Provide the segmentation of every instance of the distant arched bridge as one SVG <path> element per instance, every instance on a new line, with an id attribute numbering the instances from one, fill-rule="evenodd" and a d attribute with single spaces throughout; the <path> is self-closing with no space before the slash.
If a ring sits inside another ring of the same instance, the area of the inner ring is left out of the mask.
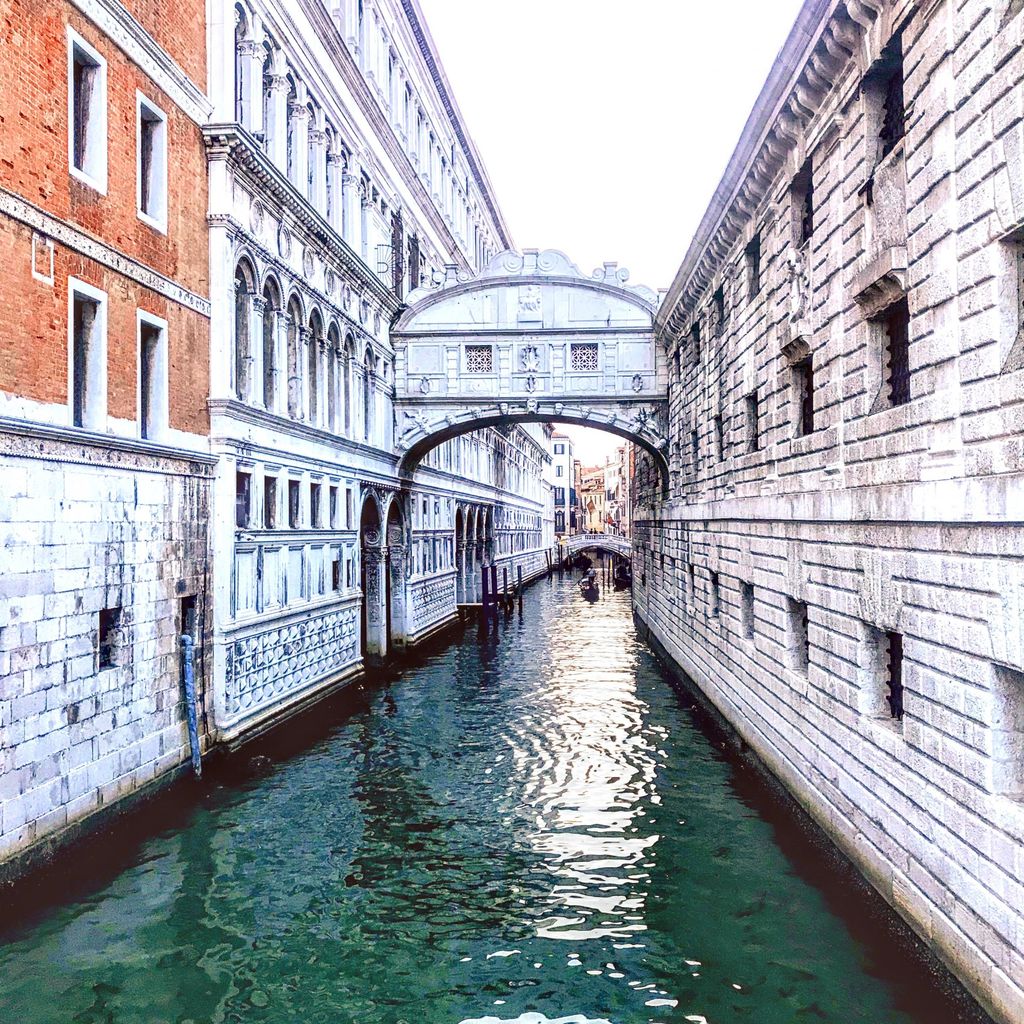
<path id="1" fill-rule="evenodd" d="M 560 541 L 560 552 L 566 554 L 575 554 L 581 551 L 592 549 L 604 550 L 630 559 L 632 552 L 632 545 L 630 539 L 618 535 L 597 533 L 586 533 L 567 536 Z"/>

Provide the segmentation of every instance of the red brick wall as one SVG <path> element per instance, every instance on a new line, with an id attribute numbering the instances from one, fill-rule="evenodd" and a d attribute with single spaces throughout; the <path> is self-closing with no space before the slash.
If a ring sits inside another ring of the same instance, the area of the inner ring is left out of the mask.
<path id="1" fill-rule="evenodd" d="M 137 309 L 142 309 L 168 321 L 170 427 L 198 434 L 208 433 L 209 319 L 59 244 L 55 245 L 53 286 L 31 276 L 31 229 L 0 217 L 0 265 L 6 269 L 0 280 L 0 390 L 41 402 L 64 404 L 68 403 L 67 376 L 68 354 L 68 277 L 76 278 L 107 292 L 108 415 L 122 419 L 137 419 Z"/>
<path id="2" fill-rule="evenodd" d="M 66 219 L 200 294 L 207 295 L 206 166 L 200 129 L 88 21 L 69 4 L 53 0 L 0 0 L 0 8 L 8 8 L 0 23 L 0 41 L 6 59 L 0 63 L 0 169 L 4 186 L 58 217 Z M 107 60 L 108 122 L 108 188 L 105 196 L 68 174 L 67 33 L 68 23 Z M 136 89 L 151 98 L 168 116 L 168 228 L 166 236 L 141 221 L 136 214 Z M 196 31 L 202 37 L 204 16 L 196 11 Z M 198 5 L 183 1 L 182 8 Z"/>
<path id="3" fill-rule="evenodd" d="M 185 72 L 195 84 L 205 91 L 206 77 L 205 28 L 206 24 L 205 3 L 191 0 L 122 0 L 123 4 L 134 16 L 152 37 L 174 60 Z"/>
<path id="4" fill-rule="evenodd" d="M 0 64 L 0 185 L 203 297 L 208 296 L 207 177 L 201 130 L 77 9 L 60 0 L 0 0 L 0 43 L 7 58 Z M 31 277 L 31 231 L 0 216 L 0 390 L 47 402 L 67 402 L 67 276 L 77 276 L 108 292 L 108 412 L 114 417 L 135 418 L 136 344 L 136 308 L 143 308 L 168 320 L 171 373 L 171 426 L 206 433 L 208 381 L 208 320 L 58 245 L 55 253 L 55 286 L 47 286 Z M 70 176 L 68 166 L 67 34 L 69 24 L 107 60 L 108 183 L 106 196 Z M 168 188 L 167 233 L 158 232 L 138 218 L 136 210 L 136 89 L 160 106 L 168 121 Z M 201 0 L 141 0 L 131 6 L 143 24 L 159 24 L 165 8 L 173 9 L 163 30 L 201 66 L 205 63 L 205 3 Z M 159 42 L 173 52 L 171 41 L 156 35 Z"/>

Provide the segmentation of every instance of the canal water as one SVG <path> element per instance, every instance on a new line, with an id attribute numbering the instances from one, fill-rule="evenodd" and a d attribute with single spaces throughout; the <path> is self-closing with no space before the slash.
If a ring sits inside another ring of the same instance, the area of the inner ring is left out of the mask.
<path id="1" fill-rule="evenodd" d="M 650 1024 L 683 1021 L 712 1024 L 954 1024 L 986 1020 L 893 932 L 887 912 L 844 874 L 750 770 L 733 762 L 674 689 L 632 628 L 627 595 L 603 593 L 596 603 L 585 602 L 568 579 L 532 587 L 522 609 L 482 636 L 474 627 L 450 645 L 287 730 L 261 757 L 241 756 L 244 772 L 179 790 L 126 832 L 69 854 L 65 869 L 31 885 L 0 931 L 0 1020 L 28 1024 L 200 1024 L 215 1022 L 331 1024 L 540 1024 Z"/>

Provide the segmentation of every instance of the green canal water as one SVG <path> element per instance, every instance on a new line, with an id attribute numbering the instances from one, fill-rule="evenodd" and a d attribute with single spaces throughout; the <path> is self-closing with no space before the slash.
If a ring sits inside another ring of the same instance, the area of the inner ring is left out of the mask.
<path id="1" fill-rule="evenodd" d="M 854 884 L 750 770 L 733 762 L 676 692 L 634 631 L 626 595 L 606 593 L 593 605 L 557 578 L 529 590 L 523 610 L 482 635 L 474 627 L 446 648 L 286 729 L 255 761 L 246 753 L 235 763 L 251 767 L 180 789 L 126 829 L 68 853 L 61 869 L 23 886 L 0 931 L 0 1021 L 24 1024 L 204 1024 L 210 1022 L 337 1024 L 435 1024 L 572 1022 L 576 1024 L 800 1024 L 955 1024 L 985 1020 L 897 935 L 879 901 Z"/>

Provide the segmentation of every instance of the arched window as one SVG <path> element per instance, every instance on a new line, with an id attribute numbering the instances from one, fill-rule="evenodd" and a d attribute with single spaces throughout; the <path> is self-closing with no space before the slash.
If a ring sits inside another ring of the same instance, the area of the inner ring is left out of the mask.
<path id="1" fill-rule="evenodd" d="M 263 396 L 266 409 L 276 411 L 278 404 L 276 380 L 278 371 L 276 337 L 277 319 L 281 306 L 280 292 L 274 280 L 267 280 L 263 290 L 263 296 L 265 303 L 263 322 Z"/>
<path id="2" fill-rule="evenodd" d="M 235 396 L 243 401 L 249 397 L 250 371 L 252 358 L 251 347 L 251 314 L 255 275 L 252 267 L 247 260 L 241 260 L 236 267 L 234 282 L 234 374 Z"/>
<path id="3" fill-rule="evenodd" d="M 336 325 L 332 324 L 328 332 L 327 355 L 327 428 L 336 433 L 338 429 L 338 364 L 341 354 L 341 347 L 340 336 Z"/>
<path id="4" fill-rule="evenodd" d="M 287 379 L 288 413 L 292 418 L 300 418 L 302 409 L 301 377 L 302 313 L 298 298 L 293 296 L 289 303 L 287 317 Z"/>
<path id="5" fill-rule="evenodd" d="M 323 323 L 319 313 L 315 310 L 310 321 L 310 334 L 308 350 L 308 395 L 307 418 L 310 423 L 316 424 L 320 413 L 320 394 L 321 388 L 320 357 L 324 339 Z"/>
<path id="6" fill-rule="evenodd" d="M 368 346 L 365 352 L 364 363 L 363 396 L 363 428 L 364 440 L 370 442 L 373 432 L 373 421 L 375 382 L 375 362 L 371 348 Z"/>

